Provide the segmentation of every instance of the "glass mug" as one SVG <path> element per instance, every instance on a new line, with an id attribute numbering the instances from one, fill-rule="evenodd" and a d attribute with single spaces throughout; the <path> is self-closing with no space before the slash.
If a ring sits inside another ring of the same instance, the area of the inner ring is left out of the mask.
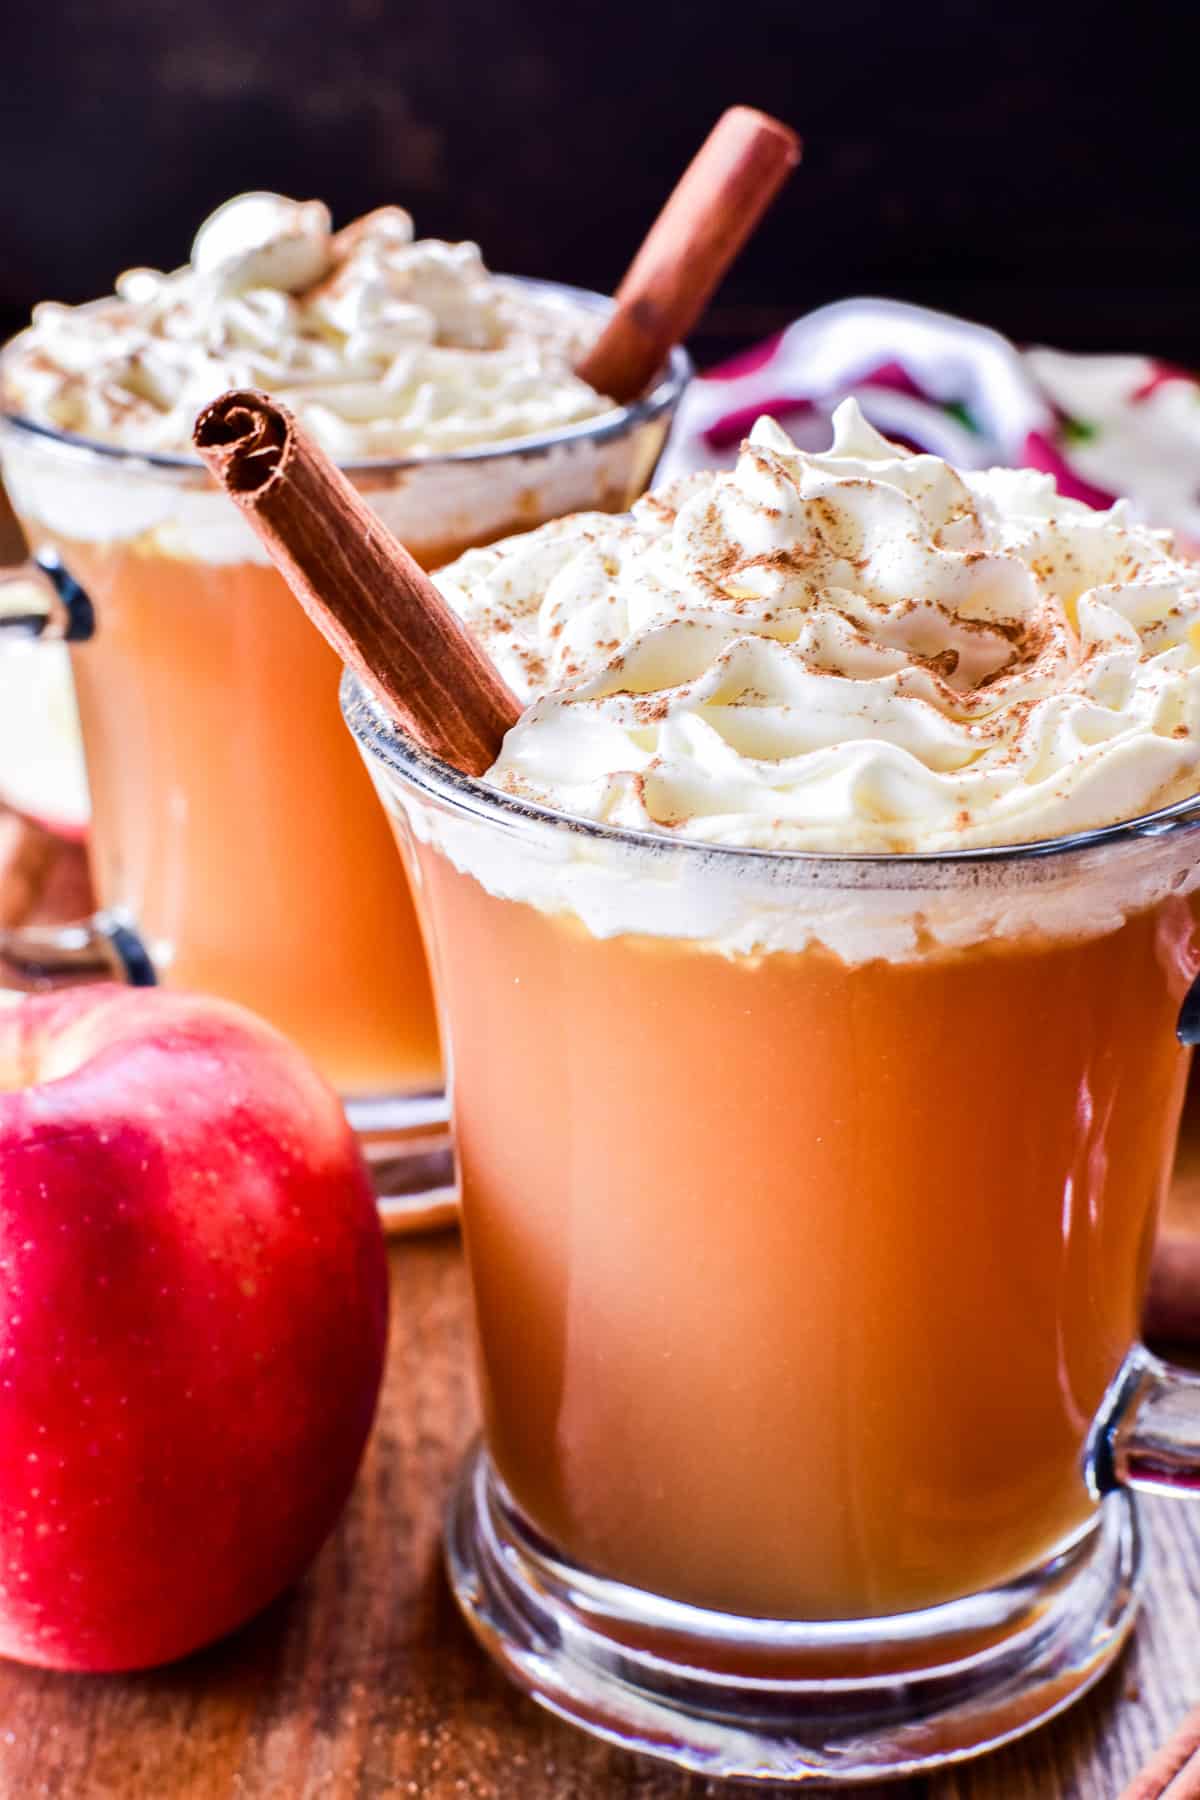
<path id="1" fill-rule="evenodd" d="M 1200 1380 L 1154 1360 L 1136 1341 L 1156 1214 L 1166 1184 L 1199 1008 L 1188 998 L 1200 961 L 1200 804 L 1043 846 L 939 856 L 822 856 L 707 847 L 562 818 L 460 775 L 411 747 L 348 676 L 342 702 L 404 848 L 430 947 L 452 1086 L 465 1238 L 475 1299 L 484 1427 L 460 1477 L 446 1528 L 450 1579 L 477 1637 L 520 1684 L 554 1711 L 613 1741 L 709 1775 L 838 1785 L 933 1769 L 1011 1739 L 1069 1703 L 1108 1667 L 1132 1624 L 1143 1561 L 1131 1490 L 1200 1488 Z"/>
<path id="2" fill-rule="evenodd" d="M 337 711 L 338 660 L 303 615 L 247 526 L 194 457 L 140 455 L 71 438 L 18 418 L 0 419 L 0 457 L 10 498 L 35 555 L 33 570 L 48 595 L 46 612 L 0 615 L 0 630 L 68 640 L 93 810 L 88 853 L 101 912 L 89 925 L 58 934 L 7 934 L 0 950 L 29 965 L 98 963 L 133 980 L 161 980 L 237 1000 L 264 1016 L 307 1050 L 338 1090 L 373 1162 L 385 1214 L 396 1223 L 436 1223 L 452 1206 L 447 1118 L 433 1000 L 416 918 L 383 814 Z M 426 567 L 435 567 L 477 544 L 578 509 L 625 510 L 649 483 L 690 368 L 681 351 L 651 393 L 632 405 L 538 438 L 421 460 L 372 460 L 347 470 L 376 510 Z M 597 296 L 532 282 L 596 309 L 608 304 Z"/>

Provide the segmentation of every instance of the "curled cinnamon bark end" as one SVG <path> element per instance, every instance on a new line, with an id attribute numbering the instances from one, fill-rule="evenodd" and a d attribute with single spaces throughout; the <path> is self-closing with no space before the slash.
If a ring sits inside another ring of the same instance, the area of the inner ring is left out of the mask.
<path id="1" fill-rule="evenodd" d="M 194 429 L 194 444 L 219 484 L 238 505 L 297 598 L 339 657 L 352 668 L 395 720 L 424 748 L 467 774 L 482 775 L 496 759 L 504 733 L 521 713 L 516 699 L 419 563 L 390 535 L 346 477 L 281 404 L 253 390 L 233 390 L 202 411 Z"/>
<path id="2" fill-rule="evenodd" d="M 240 495 L 255 495 L 278 474 L 287 446 L 289 435 L 281 410 L 250 403 L 266 397 L 235 391 L 216 401 L 201 413 L 195 425 L 194 442 L 223 486 Z"/>

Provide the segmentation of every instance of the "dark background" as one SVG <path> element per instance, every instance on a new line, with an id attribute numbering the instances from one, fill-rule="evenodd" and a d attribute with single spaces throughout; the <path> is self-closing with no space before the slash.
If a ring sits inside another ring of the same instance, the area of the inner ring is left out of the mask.
<path id="1" fill-rule="evenodd" d="M 866 0 L 413 0 L 48 0 L 9 0 L 0 19 L 0 64 L 6 97 L 0 121 L 0 326 L 15 328 L 37 298 L 83 299 L 110 288 L 116 271 L 135 262 L 171 266 L 185 259 L 195 224 L 228 194 L 255 185 L 328 200 L 338 221 L 385 200 L 408 204 L 422 234 L 477 238 L 492 266 L 610 289 L 669 185 L 723 104 L 740 99 L 780 113 L 806 136 L 806 164 L 718 298 L 695 347 L 711 357 L 831 298 L 868 291 L 910 298 L 983 318 L 1018 337 L 1094 349 L 1140 348 L 1200 364 L 1196 0 L 1093 4 L 1080 0 L 968 0 L 882 5 Z"/>

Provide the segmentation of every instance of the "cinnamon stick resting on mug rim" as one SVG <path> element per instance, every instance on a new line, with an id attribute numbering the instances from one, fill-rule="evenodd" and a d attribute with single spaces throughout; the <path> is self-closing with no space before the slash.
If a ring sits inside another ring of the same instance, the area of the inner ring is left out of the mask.
<path id="1" fill-rule="evenodd" d="M 407 732 L 426 750 L 467 774 L 482 775 L 495 761 L 504 734 L 521 713 L 517 700 L 423 569 L 372 512 L 344 474 L 277 400 L 252 390 L 233 390 L 213 401 L 198 417 L 193 435 L 197 450 L 220 485 L 240 508 L 307 613 L 332 647 Z"/>
<path id="2" fill-rule="evenodd" d="M 699 319 L 717 285 L 736 258 L 789 173 L 800 161 L 802 146 L 797 134 L 777 119 L 749 107 L 735 105 L 722 115 L 673 191 L 637 253 L 616 294 L 614 310 L 596 342 L 578 365 L 576 373 L 599 393 L 624 404 L 641 394 L 672 348 L 683 341 Z"/>

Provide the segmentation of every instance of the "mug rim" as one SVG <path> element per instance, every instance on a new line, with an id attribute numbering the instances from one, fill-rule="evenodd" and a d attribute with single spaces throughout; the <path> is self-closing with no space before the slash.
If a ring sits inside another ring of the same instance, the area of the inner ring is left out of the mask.
<path id="1" fill-rule="evenodd" d="M 350 476 L 390 475 L 432 466 L 484 463 L 517 454 L 535 454 L 578 441 L 605 442 L 674 410 L 695 369 L 683 345 L 676 345 L 652 387 L 631 402 L 544 433 L 535 433 L 427 455 L 373 456 L 338 461 L 338 467 Z M 0 404 L 0 425 L 31 440 L 54 445 L 72 454 L 98 458 L 115 465 L 135 464 L 159 473 L 209 479 L 204 463 L 194 454 L 151 450 L 94 439 L 44 423 Z M 541 278 L 498 274 L 495 279 L 566 300 L 594 313 L 608 313 L 613 305 L 611 298 L 595 291 Z M 23 333 L 17 333 L 0 347 L 0 393 L 4 363 Z"/>
<path id="2" fill-rule="evenodd" d="M 455 768 L 421 747 L 401 729 L 354 671 L 346 667 L 340 683 L 340 701 L 345 723 L 362 749 L 427 798 L 497 824 L 556 828 L 592 843 L 661 854 L 668 852 L 748 868 L 819 872 L 846 871 L 923 870 L 986 867 L 1074 854 L 1109 845 L 1174 837 L 1191 827 L 1200 827 L 1200 792 L 1138 817 L 1051 838 L 954 850 L 889 852 L 791 850 L 729 844 L 619 826 L 559 810 L 511 794 Z"/>

